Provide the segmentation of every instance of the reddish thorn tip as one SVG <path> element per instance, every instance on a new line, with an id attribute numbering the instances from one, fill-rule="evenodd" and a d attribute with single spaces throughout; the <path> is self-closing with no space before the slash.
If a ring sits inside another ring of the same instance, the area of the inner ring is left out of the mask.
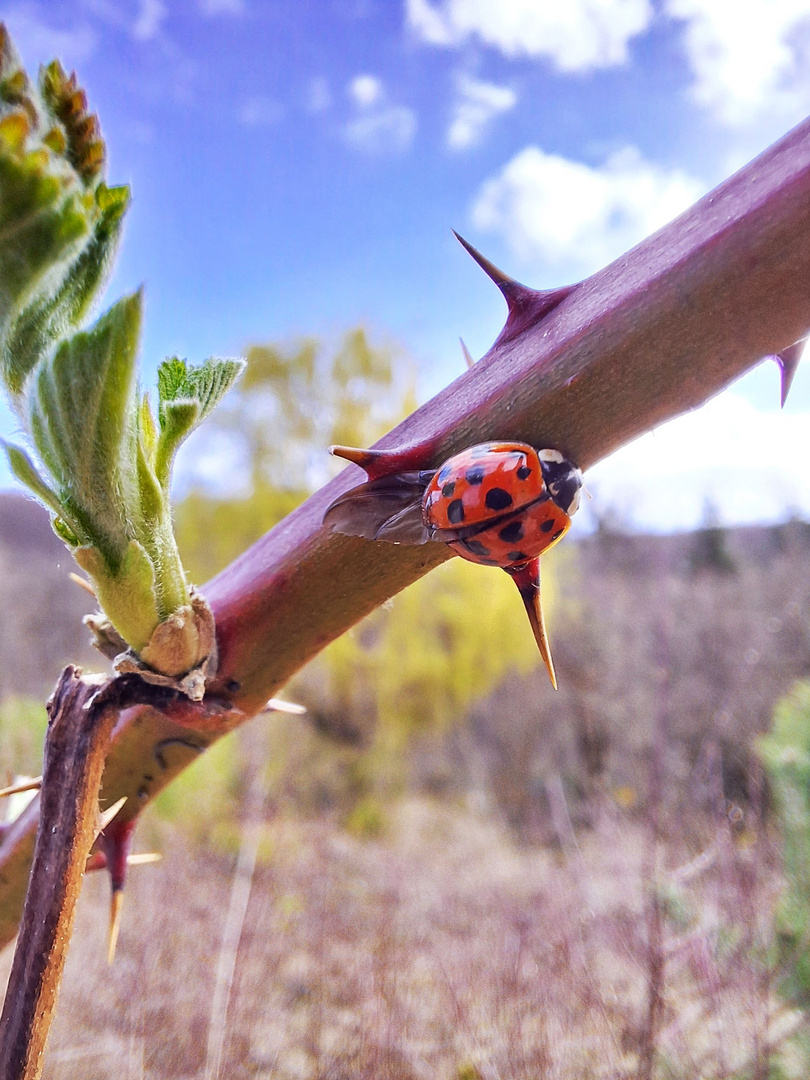
<path id="1" fill-rule="evenodd" d="M 503 292 L 516 288 L 525 288 L 498 268 L 457 232 L 452 230 L 457 239 L 470 255 Z"/>

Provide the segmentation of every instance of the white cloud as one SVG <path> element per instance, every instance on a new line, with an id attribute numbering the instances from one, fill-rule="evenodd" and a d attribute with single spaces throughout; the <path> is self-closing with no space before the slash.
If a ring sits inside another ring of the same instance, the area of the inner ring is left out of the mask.
<path id="1" fill-rule="evenodd" d="M 131 32 L 133 37 L 137 40 L 146 41 L 153 39 L 159 33 L 162 24 L 168 14 L 168 10 L 161 0 L 141 0 L 137 16 Z"/>
<path id="2" fill-rule="evenodd" d="M 91 26 L 82 24 L 78 18 L 74 19 L 72 28 L 68 30 L 51 26 L 37 4 L 21 4 L 5 9 L 3 19 L 29 70 L 39 62 L 48 62 L 58 56 L 67 67 L 79 66 L 94 54 L 97 44 L 97 37 Z"/>
<path id="3" fill-rule="evenodd" d="M 352 79 L 347 87 L 347 94 L 354 104 L 355 116 L 344 125 L 344 136 L 349 143 L 368 153 L 377 154 L 405 151 L 413 141 L 417 128 L 417 120 L 415 112 L 407 106 L 390 103 L 382 80 L 372 75 L 362 74 Z"/>
<path id="4" fill-rule="evenodd" d="M 447 144 L 452 149 L 466 149 L 476 144 L 481 140 L 488 125 L 496 116 L 513 109 L 517 102 L 517 95 L 511 88 L 475 79 L 465 74 L 460 74 L 457 80 L 457 98 L 455 102 L 453 116 L 447 134 Z"/>
<path id="5" fill-rule="evenodd" d="M 416 132 L 417 125 L 416 116 L 412 110 L 404 106 L 396 106 L 392 105 L 349 121 L 344 129 L 347 140 L 359 148 L 372 153 L 399 152 L 406 150 L 410 145 Z"/>
<path id="6" fill-rule="evenodd" d="M 586 484 L 593 496 L 592 512 L 598 514 L 615 508 L 618 519 L 633 527 L 663 532 L 694 527 L 701 523 L 707 501 L 717 507 L 722 523 L 735 524 L 784 520 L 792 511 L 810 515 L 810 475 L 802 465 L 810 455 L 810 413 L 759 409 L 740 392 L 728 390 L 698 410 L 670 422 L 626 446 L 587 472 Z M 772 383 L 773 400 L 778 402 L 778 373 L 773 364 Z"/>
<path id="7" fill-rule="evenodd" d="M 261 96 L 254 96 L 243 103 L 238 115 L 238 120 L 242 125 L 250 127 L 270 127 L 276 125 L 283 115 L 283 107 L 273 99 Z"/>
<path id="8" fill-rule="evenodd" d="M 806 0 L 666 0 L 665 9 L 670 18 L 684 21 L 684 44 L 694 77 L 692 92 L 695 99 L 723 123 L 733 127 L 744 127 L 764 117 L 782 125 L 799 121 L 810 109 L 810 8 Z"/>
<path id="9" fill-rule="evenodd" d="M 558 3 L 547 0 L 466 0 L 407 0 L 406 15 L 409 27 L 422 41 L 436 46 L 457 47 L 474 37 L 510 57 L 523 56 L 545 57 L 562 71 L 581 71 L 626 63 L 628 42 L 647 28 L 654 16 L 650 0 L 568 0 Z"/>
<path id="10" fill-rule="evenodd" d="M 350 97 L 359 108 L 368 108 L 382 101 L 384 97 L 384 90 L 382 82 L 379 78 L 366 74 L 361 74 L 353 78 L 346 89 Z"/>
<path id="11" fill-rule="evenodd" d="M 676 216 L 702 194 L 704 185 L 684 172 L 662 168 L 644 159 L 636 148 L 628 147 L 611 154 L 601 166 L 595 167 L 543 151 L 531 145 L 516 155 L 498 174 L 483 183 L 472 207 L 472 220 L 479 229 L 502 234 L 518 257 L 534 264 L 541 261 L 551 266 L 565 266 L 570 273 L 591 273 L 613 259 Z"/>
<path id="12" fill-rule="evenodd" d="M 242 15 L 246 10 L 245 0 L 198 0 L 200 9 L 204 16 L 210 17 L 221 15 Z"/>

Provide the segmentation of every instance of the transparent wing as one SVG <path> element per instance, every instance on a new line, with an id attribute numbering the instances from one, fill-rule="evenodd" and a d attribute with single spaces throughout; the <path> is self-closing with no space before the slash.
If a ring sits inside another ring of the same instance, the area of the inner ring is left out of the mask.
<path id="1" fill-rule="evenodd" d="M 349 535 L 392 543 L 423 544 L 433 538 L 423 524 L 421 508 L 423 495 L 428 481 L 423 473 L 413 472 L 384 477 L 359 485 L 335 500 L 325 512 L 323 523 L 334 531 Z"/>

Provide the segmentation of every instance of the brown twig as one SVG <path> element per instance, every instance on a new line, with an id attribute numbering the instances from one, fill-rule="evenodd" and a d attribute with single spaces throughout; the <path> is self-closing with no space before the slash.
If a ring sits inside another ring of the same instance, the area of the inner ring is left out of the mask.
<path id="1" fill-rule="evenodd" d="M 130 676 L 109 681 L 82 675 L 81 668 L 66 667 L 48 703 L 49 724 L 46 736 L 44 766 L 40 799 L 40 821 L 22 919 L 0 1024 L 0 1076 L 5 1080 L 34 1080 L 41 1075 L 44 1049 L 51 1023 L 75 915 L 75 909 L 88 854 L 99 827 L 98 796 L 111 731 L 121 708 L 134 701 L 153 700 L 155 689 Z M 165 700 L 166 692 L 161 690 L 157 700 Z"/>

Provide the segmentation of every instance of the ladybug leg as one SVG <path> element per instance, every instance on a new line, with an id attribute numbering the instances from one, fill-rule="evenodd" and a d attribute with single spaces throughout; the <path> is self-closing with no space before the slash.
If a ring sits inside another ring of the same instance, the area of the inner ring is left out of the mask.
<path id="1" fill-rule="evenodd" d="M 540 653 L 549 675 L 553 688 L 557 690 L 557 682 L 545 625 L 541 603 L 540 582 L 540 561 L 538 557 L 516 567 L 505 568 L 515 582 L 524 604 Z"/>

